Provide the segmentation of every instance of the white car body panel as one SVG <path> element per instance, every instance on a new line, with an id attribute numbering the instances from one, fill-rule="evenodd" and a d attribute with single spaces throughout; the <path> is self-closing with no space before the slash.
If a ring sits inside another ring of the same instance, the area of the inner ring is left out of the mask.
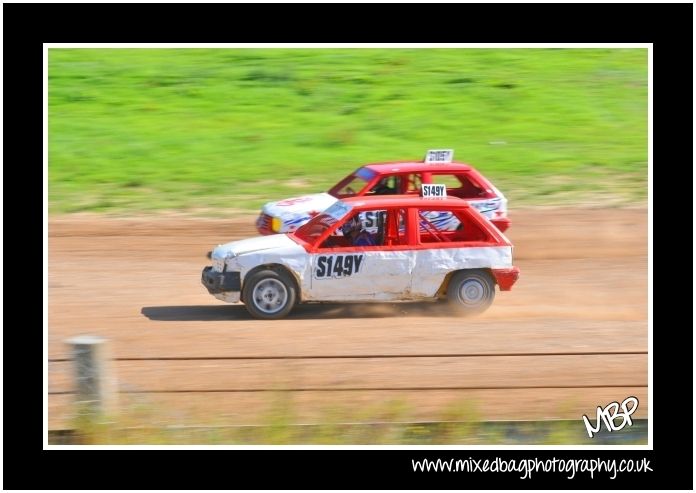
<path id="1" fill-rule="evenodd" d="M 435 295 L 446 275 L 454 270 L 467 269 L 490 268 L 496 269 L 512 267 L 512 246 L 496 246 L 494 247 L 439 248 L 417 250 L 415 265 L 412 274 L 411 295 L 415 297 L 431 297 Z"/>
<path id="2" fill-rule="evenodd" d="M 311 276 L 309 265 L 309 256 L 305 249 L 284 234 L 277 234 L 230 242 L 217 247 L 212 251 L 211 258 L 215 272 L 222 272 L 223 266 L 229 271 L 240 272 L 242 283 L 248 272 L 259 265 L 272 264 L 281 264 L 296 275 L 299 285 L 304 285 L 307 275 Z M 234 303 L 239 301 L 239 293 L 229 292 L 224 292 L 213 295 L 223 301 Z"/>
<path id="3" fill-rule="evenodd" d="M 303 299 L 322 301 L 348 301 L 379 300 L 383 301 L 401 299 L 406 296 L 410 288 L 411 272 L 413 268 L 414 252 L 410 251 L 356 251 L 350 252 L 324 252 L 311 254 L 312 276 L 310 286 L 303 286 Z M 347 257 L 360 258 L 360 268 L 356 273 L 355 268 L 350 275 L 336 275 L 336 266 L 339 258 L 345 261 Z M 322 271 L 322 258 L 326 260 Z M 330 266 L 334 267 L 333 272 L 328 272 Z M 318 275 L 324 273 L 329 275 Z"/>
<path id="4" fill-rule="evenodd" d="M 429 249 L 382 250 L 356 249 L 349 251 L 329 250 L 317 253 L 309 253 L 287 235 L 279 234 L 231 242 L 217 247 L 212 251 L 213 270 L 221 273 L 224 265 L 229 272 L 240 272 L 242 287 L 247 274 L 259 265 L 280 264 L 293 273 L 300 287 L 302 301 L 380 301 L 421 299 L 434 297 L 447 274 L 452 271 L 463 269 L 488 268 L 508 268 L 512 266 L 512 246 L 472 247 L 437 247 Z M 214 295 L 220 300 L 232 303 L 239 301 L 240 292 L 222 292 Z"/>
<path id="5" fill-rule="evenodd" d="M 219 246 L 213 250 L 212 257 L 220 257 L 224 251 L 226 254 L 231 253 L 237 256 L 253 252 L 259 252 L 265 250 L 270 250 L 288 248 L 293 246 L 298 247 L 304 251 L 297 243 L 290 239 L 287 235 L 281 234 L 275 235 L 259 236 L 227 243 Z"/>
<path id="6" fill-rule="evenodd" d="M 318 193 L 267 203 L 262 209 L 262 213 L 281 219 L 281 228 L 279 233 L 285 233 L 295 231 L 296 229 L 310 220 L 312 216 L 310 213 L 315 212 L 322 212 L 338 200 L 338 199 L 327 193 Z"/>

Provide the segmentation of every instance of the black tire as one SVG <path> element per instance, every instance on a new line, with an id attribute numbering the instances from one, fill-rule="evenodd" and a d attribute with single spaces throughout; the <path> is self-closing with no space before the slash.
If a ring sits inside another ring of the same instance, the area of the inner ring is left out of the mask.
<path id="1" fill-rule="evenodd" d="M 256 271 L 245 279 L 242 294 L 242 298 L 248 311 L 254 318 L 263 319 L 277 319 L 285 317 L 293 308 L 297 299 L 297 294 L 295 285 L 286 273 L 269 270 Z"/>
<path id="2" fill-rule="evenodd" d="M 492 303 L 495 297 L 495 283 L 490 274 L 484 270 L 466 270 L 455 273 L 451 278 L 447 288 L 447 297 L 449 305 L 458 312 L 464 314 L 474 314 L 484 312 Z"/>

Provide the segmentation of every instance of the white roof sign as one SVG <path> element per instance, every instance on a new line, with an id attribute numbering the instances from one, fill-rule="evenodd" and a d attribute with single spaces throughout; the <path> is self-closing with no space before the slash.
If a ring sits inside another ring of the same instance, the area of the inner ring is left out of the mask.
<path id="1" fill-rule="evenodd" d="M 427 150 L 425 158 L 425 163 L 451 163 L 453 159 L 453 149 L 441 149 L 439 150 Z"/>

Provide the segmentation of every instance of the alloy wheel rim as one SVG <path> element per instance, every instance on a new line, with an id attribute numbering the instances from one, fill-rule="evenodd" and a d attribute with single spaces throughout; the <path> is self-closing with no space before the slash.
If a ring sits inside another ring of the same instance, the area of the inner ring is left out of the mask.
<path id="1" fill-rule="evenodd" d="M 255 306 L 261 311 L 267 314 L 273 314 L 278 312 L 284 308 L 288 298 L 288 293 L 286 287 L 277 279 L 268 278 L 260 281 L 255 285 L 252 298 Z"/>
<path id="2" fill-rule="evenodd" d="M 460 301 L 467 306 L 477 306 L 484 302 L 486 298 L 488 289 L 479 279 L 468 279 L 460 287 L 458 294 Z"/>

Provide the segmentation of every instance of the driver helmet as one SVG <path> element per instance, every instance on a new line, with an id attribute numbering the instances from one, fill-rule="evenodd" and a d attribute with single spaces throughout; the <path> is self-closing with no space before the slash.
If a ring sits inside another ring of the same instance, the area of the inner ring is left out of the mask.
<path id="1" fill-rule="evenodd" d="M 396 189 L 389 185 L 389 178 L 385 178 L 380 181 L 372 190 L 375 194 L 379 195 L 392 194 L 396 194 Z"/>
<path id="2" fill-rule="evenodd" d="M 358 215 L 355 215 L 341 227 L 342 233 L 347 236 L 353 233 L 360 232 L 362 228 L 362 223 Z"/>

